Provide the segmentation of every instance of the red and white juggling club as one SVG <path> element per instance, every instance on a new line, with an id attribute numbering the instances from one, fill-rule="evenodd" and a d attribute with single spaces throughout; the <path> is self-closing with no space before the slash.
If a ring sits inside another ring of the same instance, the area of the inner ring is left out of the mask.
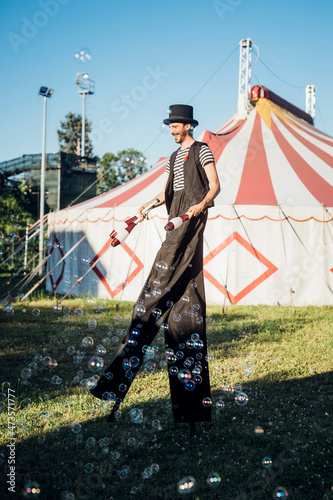
<path id="1" fill-rule="evenodd" d="M 140 218 L 136 215 L 124 221 L 124 226 L 118 230 L 113 230 L 110 235 L 111 240 L 112 238 L 111 245 L 113 248 L 124 242 L 136 225 L 140 222 Z M 148 206 L 141 212 L 146 216 L 150 211 L 150 210 L 161 200 L 157 199 Z"/>
<path id="2" fill-rule="evenodd" d="M 179 216 L 172 219 L 168 222 L 164 228 L 166 231 L 170 231 L 178 228 L 187 220 L 189 219 L 189 215 L 188 214 L 184 214 L 184 215 Z"/>

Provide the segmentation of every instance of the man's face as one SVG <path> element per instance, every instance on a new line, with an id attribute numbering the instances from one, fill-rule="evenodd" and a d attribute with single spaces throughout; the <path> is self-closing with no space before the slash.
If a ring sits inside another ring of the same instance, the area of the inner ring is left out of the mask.
<path id="1" fill-rule="evenodd" d="M 178 143 L 182 144 L 182 143 L 186 138 L 190 129 L 190 124 L 176 123 L 172 123 L 169 125 L 170 131 L 170 132 L 174 137 L 176 143 Z"/>

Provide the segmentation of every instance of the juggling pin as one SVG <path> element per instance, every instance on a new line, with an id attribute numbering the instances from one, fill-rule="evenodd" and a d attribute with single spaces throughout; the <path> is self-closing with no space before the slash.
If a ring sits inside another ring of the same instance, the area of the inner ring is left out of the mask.
<path id="1" fill-rule="evenodd" d="M 140 222 L 140 218 L 135 215 L 125 221 L 123 228 L 119 230 L 113 230 L 110 235 L 111 240 L 112 238 L 111 247 L 115 247 L 124 242 L 127 238 L 136 225 Z M 148 206 L 141 212 L 145 215 L 148 214 L 151 209 L 160 201 L 157 199 Z"/>
<path id="2" fill-rule="evenodd" d="M 187 220 L 189 219 L 189 215 L 188 214 L 184 214 L 184 215 L 179 216 L 172 219 L 168 222 L 164 228 L 166 231 L 170 231 L 178 228 Z"/>

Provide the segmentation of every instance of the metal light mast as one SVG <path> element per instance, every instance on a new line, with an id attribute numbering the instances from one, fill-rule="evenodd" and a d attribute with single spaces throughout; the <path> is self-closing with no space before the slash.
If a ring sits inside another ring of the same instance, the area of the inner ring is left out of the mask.
<path id="1" fill-rule="evenodd" d="M 91 95 L 95 93 L 95 82 L 89 78 L 88 73 L 77 73 L 77 78 L 76 83 L 79 87 L 78 93 L 82 95 L 83 100 L 82 111 L 82 127 L 81 148 L 81 157 L 85 157 L 85 100 L 87 95 Z"/>
<path id="2" fill-rule="evenodd" d="M 251 108 L 249 96 L 250 92 L 252 67 L 251 64 L 252 46 L 252 42 L 250 38 L 245 38 L 240 41 L 240 49 L 239 72 L 238 101 L 238 112 L 242 117 L 246 117 L 248 113 Z"/>
<path id="3" fill-rule="evenodd" d="M 315 114 L 315 91 L 316 89 L 314 85 L 307 85 L 305 91 L 306 89 L 306 112 L 312 117 L 314 122 Z"/>
<path id="4" fill-rule="evenodd" d="M 41 168 L 40 191 L 40 217 L 39 240 L 39 274 L 41 277 L 43 272 L 42 263 L 43 259 L 44 237 L 44 220 L 45 190 L 45 181 L 46 159 L 46 106 L 47 98 L 50 98 L 55 91 L 46 87 L 42 86 L 39 91 L 39 95 L 43 96 L 43 126 L 42 149 Z"/>

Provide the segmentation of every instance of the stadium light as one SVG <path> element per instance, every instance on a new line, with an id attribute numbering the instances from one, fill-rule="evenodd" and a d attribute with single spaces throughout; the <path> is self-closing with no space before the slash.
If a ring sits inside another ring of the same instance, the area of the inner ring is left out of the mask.
<path id="1" fill-rule="evenodd" d="M 44 238 L 44 224 L 43 220 L 44 216 L 45 194 L 45 175 L 46 143 L 46 104 L 47 98 L 51 97 L 55 90 L 42 86 L 39 91 L 39 95 L 43 97 L 44 102 L 43 109 L 43 127 L 42 150 L 41 168 L 40 191 L 40 218 L 39 241 L 39 263 L 40 267 L 39 271 L 39 275 L 42 276 L 43 272 L 42 265 L 43 256 Z"/>

